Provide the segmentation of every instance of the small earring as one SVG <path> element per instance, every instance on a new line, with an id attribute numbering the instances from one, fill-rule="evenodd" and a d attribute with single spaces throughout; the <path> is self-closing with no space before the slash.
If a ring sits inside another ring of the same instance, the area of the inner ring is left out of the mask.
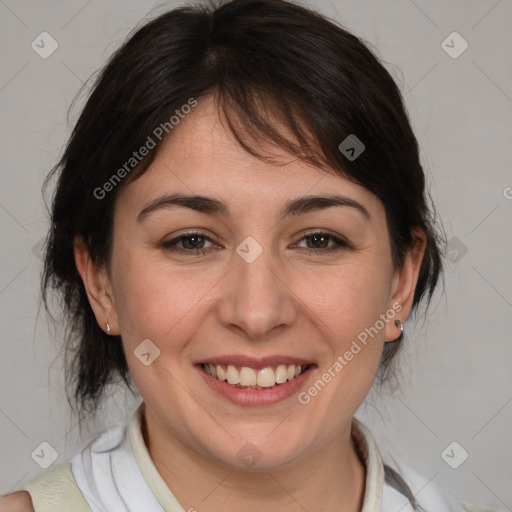
<path id="1" fill-rule="evenodd" d="M 108 334 L 110 334 L 111 328 L 108 322 L 106 322 L 107 335 Z"/>
<path id="2" fill-rule="evenodd" d="M 394 340 L 390 340 L 393 341 L 401 341 L 404 335 L 404 327 L 403 323 L 399 320 L 397 320 L 396 319 L 395 324 L 399 329 L 401 333 L 399 337 Z"/>

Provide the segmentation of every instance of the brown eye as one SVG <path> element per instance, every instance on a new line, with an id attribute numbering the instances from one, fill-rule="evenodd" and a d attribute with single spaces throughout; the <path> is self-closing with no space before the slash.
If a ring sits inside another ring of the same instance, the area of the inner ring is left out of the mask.
<path id="1" fill-rule="evenodd" d="M 329 240 L 331 237 L 323 235 L 310 235 L 307 237 L 305 237 L 306 240 L 311 241 L 312 247 L 308 246 L 310 248 L 327 248 L 328 244 L 329 244 Z"/>
<path id="2" fill-rule="evenodd" d="M 198 253 L 204 254 L 208 252 L 208 248 L 205 248 L 204 245 L 207 241 L 212 242 L 210 238 L 198 233 L 188 233 L 172 240 L 163 242 L 162 247 L 167 250 L 183 253 L 197 254 Z"/>
<path id="3" fill-rule="evenodd" d="M 197 235 L 193 235 L 191 236 L 187 236 L 180 239 L 185 249 L 203 249 L 202 245 L 204 244 L 205 238 Z"/>
<path id="4" fill-rule="evenodd" d="M 315 233 L 311 233 L 301 239 L 299 243 L 305 240 L 306 244 L 305 250 L 311 254 L 329 253 L 331 252 L 349 248 L 349 245 L 346 241 L 324 232 L 319 232 Z M 329 245 L 332 240 L 333 244 Z"/>

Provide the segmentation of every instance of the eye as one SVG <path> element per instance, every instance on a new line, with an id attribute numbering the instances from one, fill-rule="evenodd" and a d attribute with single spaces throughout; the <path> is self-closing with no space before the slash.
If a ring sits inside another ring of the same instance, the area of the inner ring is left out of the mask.
<path id="1" fill-rule="evenodd" d="M 350 246 L 346 241 L 325 232 L 314 232 L 308 234 L 298 242 L 306 241 L 307 247 L 304 248 L 306 252 L 310 254 L 329 253 L 349 248 Z M 329 241 L 333 241 L 333 245 L 329 245 Z"/>
<path id="2" fill-rule="evenodd" d="M 213 242 L 210 238 L 200 233 L 193 232 L 182 235 L 172 240 L 163 242 L 162 245 L 163 248 L 169 250 L 184 254 L 205 254 L 209 251 L 204 248 L 204 245 L 206 241 Z M 178 245 L 181 244 L 181 247 Z"/>

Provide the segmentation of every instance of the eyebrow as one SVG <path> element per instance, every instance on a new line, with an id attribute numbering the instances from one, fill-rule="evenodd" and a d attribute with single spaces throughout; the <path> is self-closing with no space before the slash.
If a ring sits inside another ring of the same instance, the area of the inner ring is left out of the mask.
<path id="1" fill-rule="evenodd" d="M 165 195 L 155 199 L 146 205 L 140 212 L 137 217 L 137 222 L 141 222 L 151 214 L 162 209 L 167 209 L 177 206 L 188 208 L 201 213 L 212 215 L 218 215 L 229 217 L 230 213 L 228 205 L 223 201 L 212 197 L 197 195 L 187 195 L 178 194 Z M 370 220 L 370 215 L 367 209 L 360 203 L 350 198 L 339 195 L 319 195 L 315 196 L 306 196 L 287 201 L 281 210 L 279 218 L 283 219 L 288 216 L 295 216 L 309 212 L 322 210 L 332 207 L 340 206 L 353 208 L 364 216 L 366 220 Z"/>

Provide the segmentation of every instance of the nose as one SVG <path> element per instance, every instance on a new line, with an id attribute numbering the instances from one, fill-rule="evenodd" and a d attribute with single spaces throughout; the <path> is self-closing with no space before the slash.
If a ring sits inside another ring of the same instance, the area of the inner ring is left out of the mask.
<path id="1" fill-rule="evenodd" d="M 233 269 L 227 275 L 222 284 L 221 296 L 216 309 L 219 322 L 228 329 L 233 330 L 251 340 L 265 340 L 294 324 L 298 311 L 298 299 L 295 295 L 282 267 L 273 262 L 269 251 L 265 251 L 255 260 L 249 263 L 236 254 L 233 259 Z"/>

